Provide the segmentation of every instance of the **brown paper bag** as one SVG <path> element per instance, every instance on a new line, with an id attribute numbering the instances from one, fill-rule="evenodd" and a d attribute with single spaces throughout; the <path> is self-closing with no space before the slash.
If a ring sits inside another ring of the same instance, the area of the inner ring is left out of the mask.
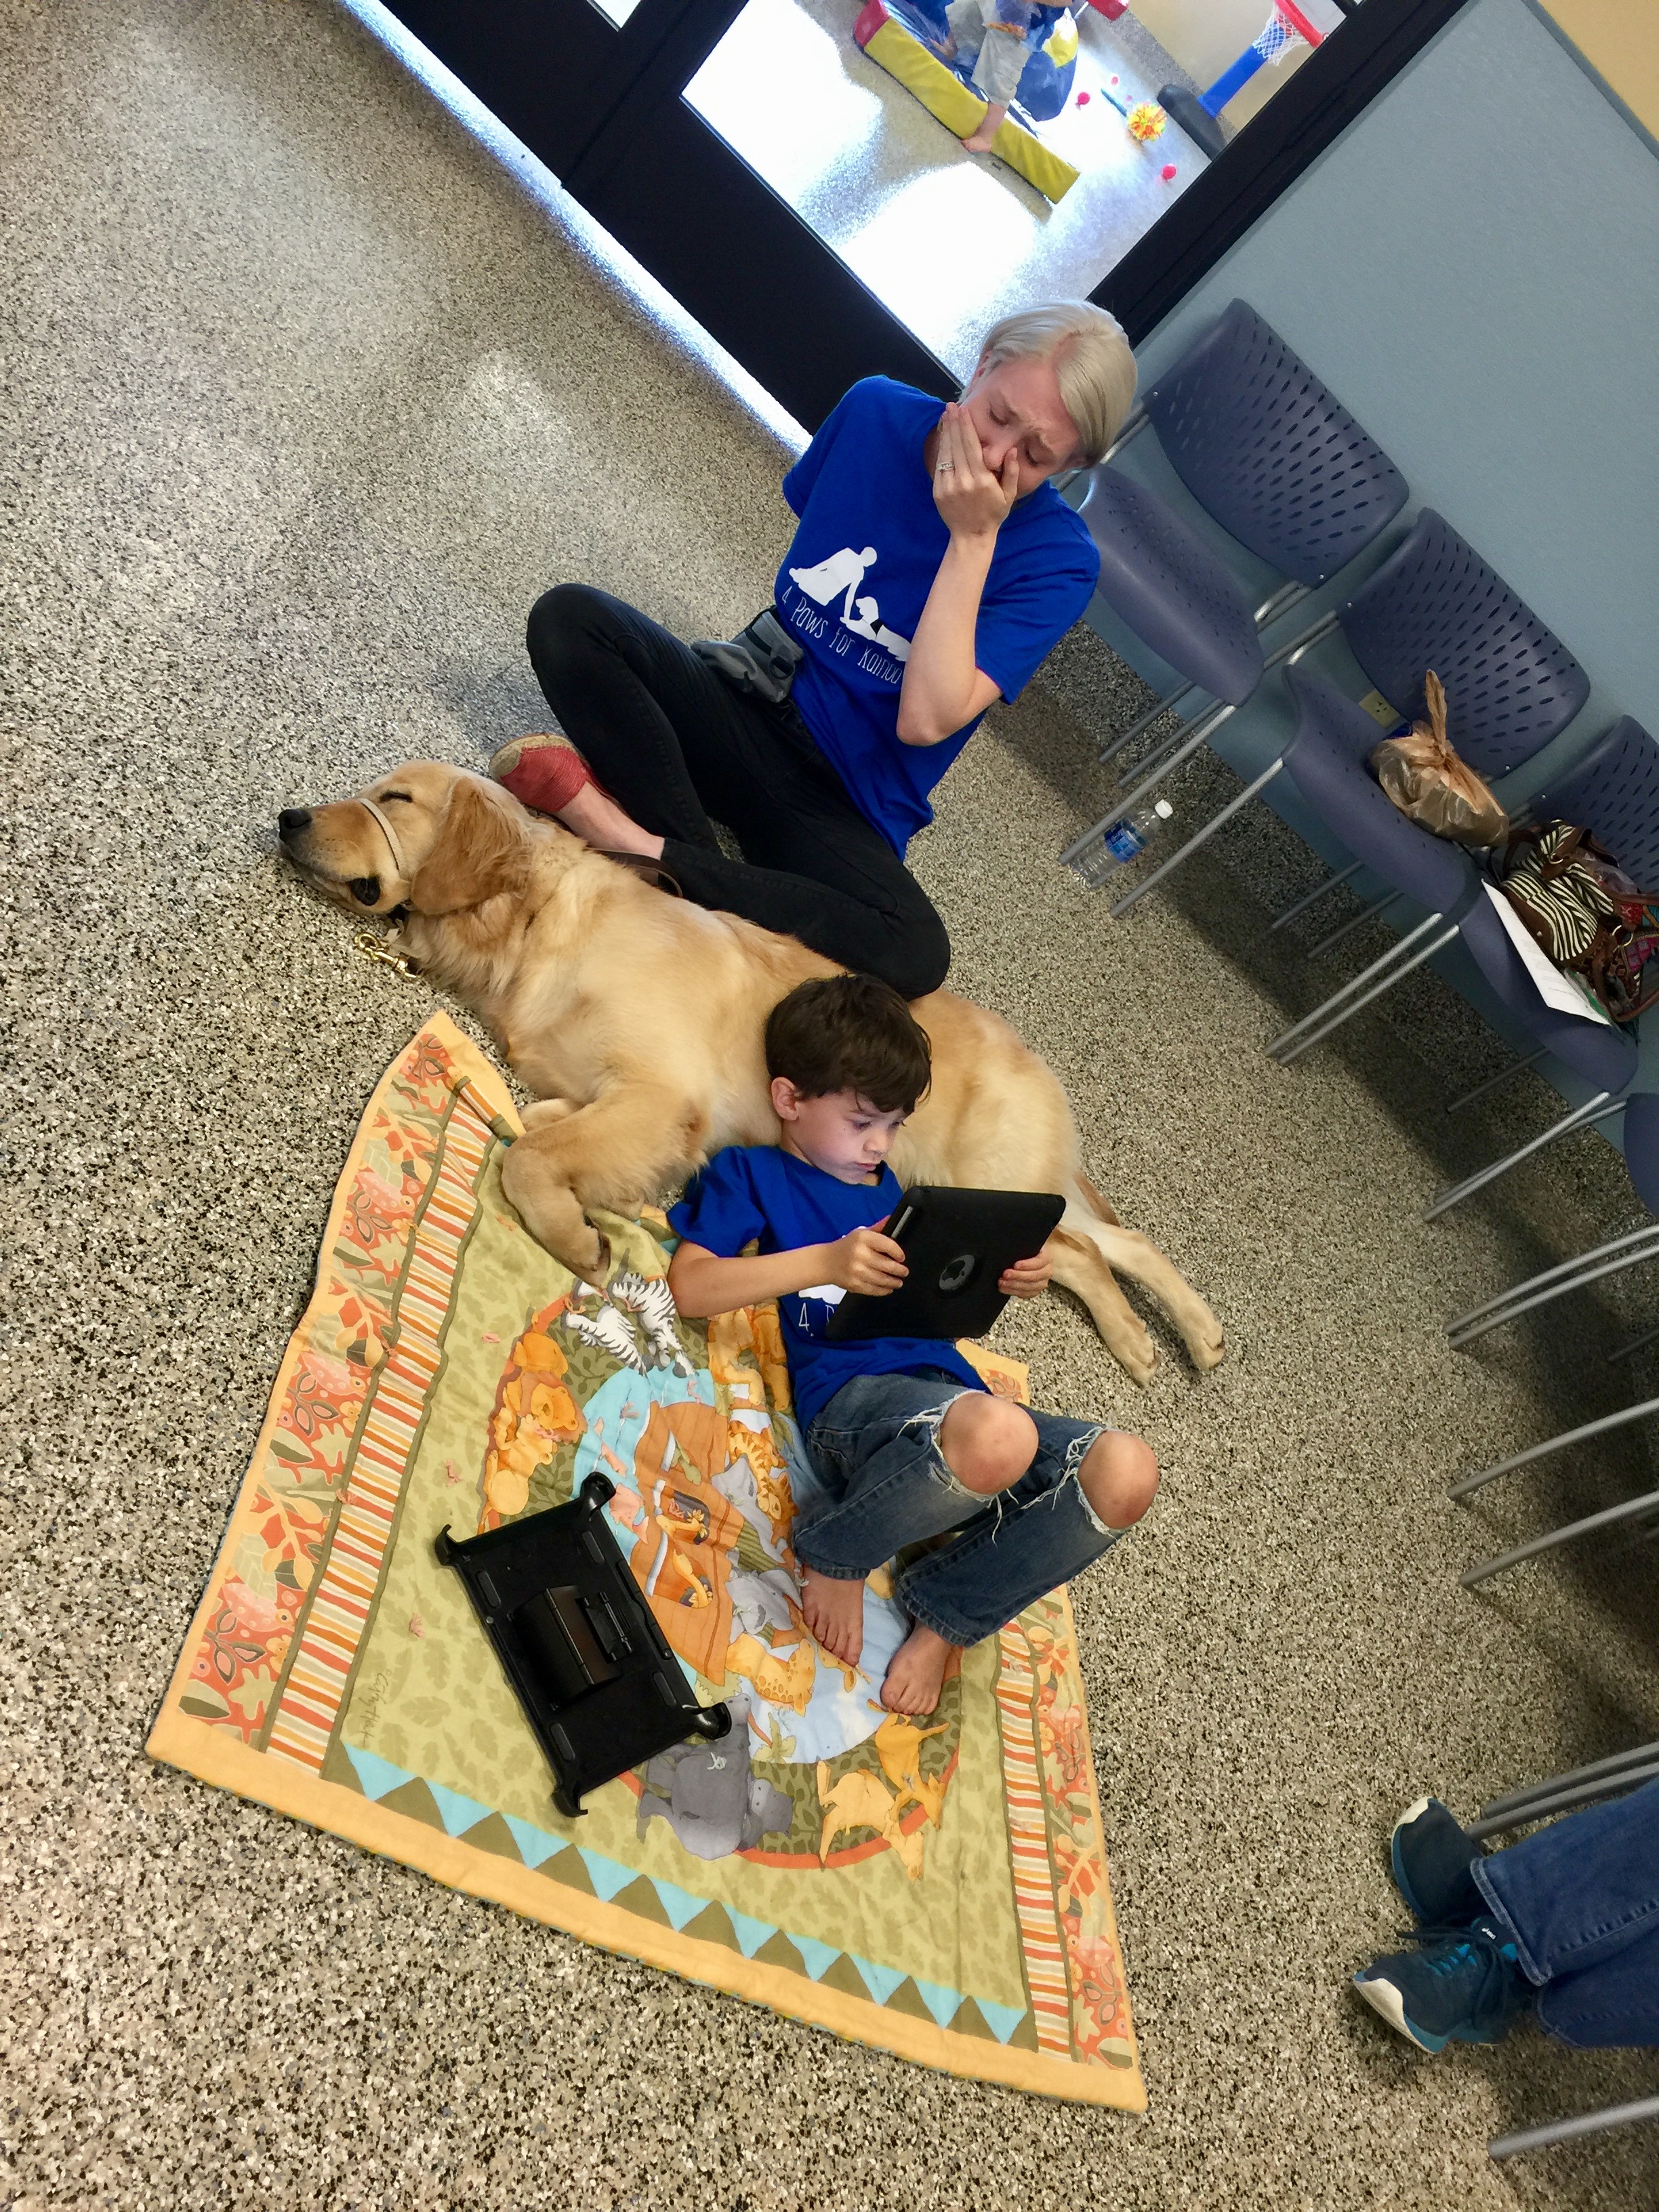
<path id="1" fill-rule="evenodd" d="M 1407 736 L 1383 739 L 1370 754 L 1370 763 L 1386 794 L 1404 814 L 1436 835 L 1478 848 L 1492 847 L 1504 840 L 1510 828 L 1505 812 L 1483 780 L 1458 757 L 1447 738 L 1444 691 L 1437 676 L 1431 670 L 1425 679 L 1428 720 L 1418 720 Z"/>

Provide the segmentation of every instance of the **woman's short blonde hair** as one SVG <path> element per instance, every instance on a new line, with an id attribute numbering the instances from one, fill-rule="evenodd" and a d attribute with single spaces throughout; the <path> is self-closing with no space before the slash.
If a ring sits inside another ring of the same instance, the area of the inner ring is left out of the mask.
<path id="1" fill-rule="evenodd" d="M 1087 466 L 1096 464 L 1113 443 L 1133 404 L 1137 379 L 1136 362 L 1122 328 L 1109 312 L 1085 302 L 1061 301 L 1023 311 L 1000 320 L 986 336 L 976 375 L 1012 359 L 1032 358 L 1052 361 L 1063 403 L 1077 431 L 1080 457 Z"/>

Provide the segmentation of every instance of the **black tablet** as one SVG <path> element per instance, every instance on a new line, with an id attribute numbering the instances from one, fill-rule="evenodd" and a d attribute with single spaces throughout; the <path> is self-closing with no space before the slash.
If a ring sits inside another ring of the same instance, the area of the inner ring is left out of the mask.
<path id="1" fill-rule="evenodd" d="M 1062 1217 L 1066 1201 L 1057 1194 L 919 1185 L 907 1189 L 885 1228 L 904 1249 L 908 1274 L 898 1290 L 881 1297 L 850 1292 L 839 1303 L 824 1332 L 828 1341 L 848 1342 L 884 1337 L 953 1339 L 981 1334 L 997 1319 L 1007 1300 L 997 1285 L 1007 1268 L 1038 1253 Z"/>

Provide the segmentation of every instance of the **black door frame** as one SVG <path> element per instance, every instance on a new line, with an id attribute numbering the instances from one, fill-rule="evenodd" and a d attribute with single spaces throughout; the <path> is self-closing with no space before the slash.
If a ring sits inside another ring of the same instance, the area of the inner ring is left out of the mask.
<path id="1" fill-rule="evenodd" d="M 576 198 L 784 408 L 812 431 L 858 377 L 882 373 L 945 398 L 958 391 L 958 380 L 689 106 L 681 93 L 741 11 L 745 0 L 643 0 L 619 27 L 590 0 L 385 0 L 389 10 L 536 155 Z M 1096 288 L 1091 298 L 1116 314 L 1137 344 L 1468 0 L 1363 0 Z"/>

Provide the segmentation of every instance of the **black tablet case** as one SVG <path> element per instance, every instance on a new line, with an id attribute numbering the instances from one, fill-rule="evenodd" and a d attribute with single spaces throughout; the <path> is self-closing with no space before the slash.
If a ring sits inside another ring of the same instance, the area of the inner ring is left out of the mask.
<path id="1" fill-rule="evenodd" d="M 453 1540 L 447 1528 L 434 1540 L 438 1559 L 459 1570 L 478 1616 L 556 1776 L 555 1804 L 568 1818 L 582 1813 L 581 1796 L 690 1736 L 715 1741 L 730 1733 L 731 1716 L 724 1703 L 701 1708 L 622 1553 L 604 1507 L 616 1491 L 609 1478 L 594 1471 L 572 1501 L 467 1540 Z"/>
<path id="2" fill-rule="evenodd" d="M 950 1339 L 980 1335 L 994 1323 L 1007 1301 L 997 1285 L 1006 1268 L 1037 1253 L 1060 1219 L 1066 1202 L 1059 1194 L 917 1185 L 908 1189 L 892 1217 L 909 1272 L 900 1290 L 880 1297 L 850 1292 L 837 1306 L 825 1330 L 826 1341 L 842 1343 L 885 1337 Z"/>

